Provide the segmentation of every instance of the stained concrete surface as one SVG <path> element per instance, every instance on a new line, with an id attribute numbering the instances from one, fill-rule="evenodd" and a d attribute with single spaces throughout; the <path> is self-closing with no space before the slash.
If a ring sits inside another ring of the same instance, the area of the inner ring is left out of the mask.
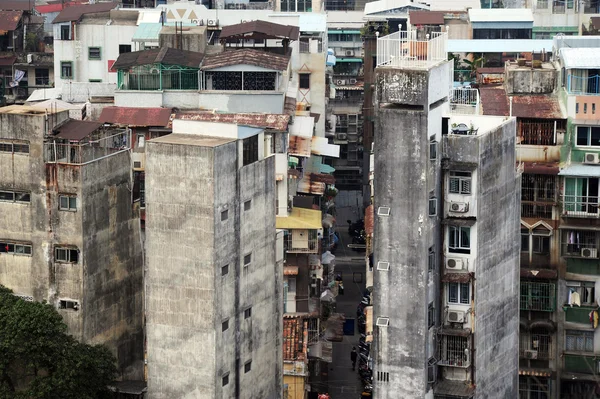
<path id="1" fill-rule="evenodd" d="M 345 314 L 347 318 L 356 318 L 356 309 L 365 289 L 365 267 L 364 252 L 354 251 L 346 247 L 351 241 L 347 231 L 347 219 L 354 221 L 360 218 L 364 218 L 362 211 L 355 206 L 336 207 L 337 230 L 340 235 L 340 242 L 336 251 L 336 273 L 342 273 L 344 295 L 339 295 L 336 299 L 336 312 Z M 362 385 L 357 371 L 353 371 L 351 365 L 350 354 L 352 347 L 357 345 L 359 335 L 355 322 L 355 336 L 344 336 L 342 342 L 333 342 L 333 361 L 329 366 L 329 393 L 332 399 L 353 399 L 361 397 Z M 339 193 L 343 195 L 344 191 Z"/>

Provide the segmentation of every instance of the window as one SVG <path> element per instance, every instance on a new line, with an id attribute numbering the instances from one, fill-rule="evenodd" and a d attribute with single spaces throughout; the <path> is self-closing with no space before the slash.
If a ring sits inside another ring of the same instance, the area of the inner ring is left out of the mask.
<path id="1" fill-rule="evenodd" d="M 228 210 L 225 210 L 221 212 L 221 221 L 226 221 L 228 218 Z"/>
<path id="2" fill-rule="evenodd" d="M 428 328 L 430 328 L 435 325 L 435 311 L 434 304 L 435 303 L 431 302 L 428 307 Z"/>
<path id="3" fill-rule="evenodd" d="M 577 138 L 576 142 L 577 146 L 600 146 L 600 126 L 577 126 Z"/>
<path id="4" fill-rule="evenodd" d="M 470 254 L 470 227 L 448 226 L 449 241 L 449 252 L 456 253 L 461 253 Z"/>
<path id="5" fill-rule="evenodd" d="M 249 361 L 244 364 L 244 372 L 247 373 L 251 371 L 251 365 L 252 361 Z"/>
<path id="6" fill-rule="evenodd" d="M 436 160 L 437 158 L 437 142 L 433 140 L 431 140 L 429 144 L 429 159 L 432 160 Z"/>
<path id="7" fill-rule="evenodd" d="M 244 319 L 247 319 L 251 317 L 252 312 L 252 308 L 250 307 L 246 309 L 245 308 L 244 315 Z"/>
<path id="8" fill-rule="evenodd" d="M 35 85 L 38 86 L 45 86 L 49 85 L 49 69 L 47 68 L 36 68 L 35 71 Z"/>
<path id="9" fill-rule="evenodd" d="M 466 367 L 470 365 L 469 354 L 470 353 L 468 342 L 471 337 L 466 337 L 446 335 L 442 335 L 438 341 L 439 351 L 438 351 L 440 358 L 437 365 L 460 367 Z"/>
<path id="10" fill-rule="evenodd" d="M 76 311 L 79 309 L 79 305 L 77 301 L 69 300 L 60 300 L 59 303 L 59 309 L 68 309 Z"/>
<path id="11" fill-rule="evenodd" d="M 4 241 L 0 243 L 0 253 L 24 256 L 32 256 L 32 245 L 30 244 Z"/>
<path id="12" fill-rule="evenodd" d="M 565 178 L 564 188 L 564 210 L 569 214 L 580 216 L 586 216 L 589 214 L 597 215 L 599 210 L 600 179 L 596 178 L 590 178 Z"/>
<path id="13" fill-rule="evenodd" d="M 256 135 L 251 137 L 244 139 L 242 144 L 243 148 L 243 166 L 245 166 L 255 162 L 258 160 L 258 135 Z"/>
<path id="14" fill-rule="evenodd" d="M 60 248 L 60 247 L 55 249 L 55 262 L 74 263 L 78 262 L 79 251 L 75 248 Z"/>
<path id="15" fill-rule="evenodd" d="M 430 247 L 428 251 L 428 271 L 431 272 L 435 272 L 437 268 L 436 267 L 436 259 L 434 247 Z"/>
<path id="16" fill-rule="evenodd" d="M 59 210 L 72 211 L 74 211 L 73 212 L 77 210 L 77 198 L 76 196 L 64 195 L 60 195 L 59 198 Z"/>
<path id="17" fill-rule="evenodd" d="M 530 231 L 529 229 L 521 227 L 521 252 L 532 252 L 533 254 L 544 255 L 550 255 L 550 237 L 553 232 L 541 224 Z"/>
<path id="18" fill-rule="evenodd" d="M 222 265 L 221 271 L 221 275 L 224 276 L 228 274 L 229 270 L 229 266 L 228 264 L 223 266 Z"/>
<path id="19" fill-rule="evenodd" d="M 145 142 L 145 134 L 141 133 L 142 134 L 137 134 L 137 148 L 144 148 Z"/>
<path id="20" fill-rule="evenodd" d="M 88 59 L 93 60 L 100 60 L 101 58 L 101 48 L 99 47 L 88 47 Z"/>
<path id="21" fill-rule="evenodd" d="M 61 67 L 61 78 L 64 79 L 72 79 L 73 77 L 73 73 L 72 62 L 70 61 L 64 61 L 60 63 Z"/>
<path id="22" fill-rule="evenodd" d="M 588 331 L 566 330 L 565 337 L 565 351 L 594 352 L 594 331 Z"/>
<path id="23" fill-rule="evenodd" d="M 463 304 L 470 304 L 470 283 L 448 283 L 448 303 Z"/>
<path id="24" fill-rule="evenodd" d="M 60 28 L 60 40 L 71 40 L 70 29 L 71 28 L 69 23 L 69 25 L 61 25 Z"/>
<path id="25" fill-rule="evenodd" d="M 251 263 L 252 255 L 253 254 L 248 254 L 244 256 L 244 265 L 249 265 Z"/>
<path id="26" fill-rule="evenodd" d="M 472 176 L 471 172 L 453 171 L 449 171 L 449 192 L 457 194 L 471 194 L 471 180 Z"/>
<path id="27" fill-rule="evenodd" d="M 251 209 L 251 200 L 249 200 L 244 202 L 244 211 L 247 211 Z"/>
<path id="28" fill-rule="evenodd" d="M 9 202 L 30 203 L 31 199 L 30 192 L 14 191 L 4 190 L 0 190 L 0 201 Z"/>
<path id="29" fill-rule="evenodd" d="M 91 83 L 102 83 L 102 79 L 89 79 L 88 81 Z"/>
<path id="30" fill-rule="evenodd" d="M 16 154 L 21 153 L 25 154 L 29 154 L 29 142 L 23 143 L 22 143 L 3 141 L 4 142 L 0 142 L 0 152 L 6 152 Z"/>
<path id="31" fill-rule="evenodd" d="M 590 306 L 595 304 L 595 282 L 588 282 L 566 281 L 567 289 L 567 296 L 565 299 L 566 304 L 576 304 L 576 301 L 573 295 L 576 293 L 579 298 L 580 305 Z"/>
<path id="32" fill-rule="evenodd" d="M 310 89 L 310 74 L 306 73 L 300 73 L 299 76 L 299 88 L 302 89 Z"/>
<path id="33" fill-rule="evenodd" d="M 228 385 L 229 381 L 229 373 L 226 373 L 222 378 L 222 386 L 224 386 Z"/>
<path id="34" fill-rule="evenodd" d="M 119 45 L 119 54 L 127 53 L 131 52 L 132 48 L 131 45 L 127 44 L 123 44 Z"/>
<path id="35" fill-rule="evenodd" d="M 224 331 L 228 330 L 229 326 L 229 321 L 228 319 L 222 322 L 222 332 L 226 332 Z"/>
<path id="36" fill-rule="evenodd" d="M 433 197 L 431 198 L 429 198 L 428 215 L 431 216 L 436 216 L 437 214 L 437 198 Z"/>

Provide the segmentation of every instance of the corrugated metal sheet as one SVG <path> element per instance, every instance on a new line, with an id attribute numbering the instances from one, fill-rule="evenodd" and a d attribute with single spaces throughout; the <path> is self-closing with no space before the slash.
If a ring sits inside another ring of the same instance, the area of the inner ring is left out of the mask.
<path id="1" fill-rule="evenodd" d="M 101 2 L 101 3 L 81 5 L 67 7 L 60 12 L 56 17 L 53 22 L 54 23 L 64 22 L 77 21 L 84 15 L 94 13 L 107 12 L 118 7 L 119 4 L 115 2 Z"/>
<path id="2" fill-rule="evenodd" d="M 445 12 L 439 11 L 409 11 L 409 20 L 411 25 L 443 25 Z"/>
<path id="3" fill-rule="evenodd" d="M 86 121 L 72 120 L 72 119 L 67 121 L 62 125 L 54 130 L 55 134 L 55 137 L 75 141 L 79 141 L 88 136 L 93 132 L 102 126 L 102 123 L 96 122 Z"/>
<path id="4" fill-rule="evenodd" d="M 185 112 L 176 114 L 175 119 L 202 121 L 229 123 L 233 123 L 241 125 L 263 128 L 278 131 L 287 131 L 290 116 L 285 114 L 273 114 L 251 113 L 215 113 L 206 111 L 208 112 Z"/>
<path id="5" fill-rule="evenodd" d="M 25 0 L 2 0 L 0 3 L 0 10 L 5 10 L 26 11 L 30 11 L 33 7 L 35 5 L 35 1 Z"/>
<path id="6" fill-rule="evenodd" d="M 311 142 L 312 144 L 311 138 L 307 138 L 298 136 L 290 135 L 289 138 L 289 147 L 288 152 L 290 155 L 306 157 L 310 157 L 311 153 Z"/>
<path id="7" fill-rule="evenodd" d="M 202 53 L 165 47 L 147 50 L 120 54 L 113 66 L 113 69 L 127 69 L 133 66 L 149 65 L 157 63 L 168 65 L 173 65 L 184 66 L 194 68 L 199 68 L 205 54 Z"/>
<path id="8" fill-rule="evenodd" d="M 17 58 L 16 56 L 2 56 L 4 57 L 0 57 L 0 66 L 12 66 L 15 62 Z"/>
<path id="9" fill-rule="evenodd" d="M 526 118 L 549 119 L 564 119 L 565 117 L 561 108 L 559 100 L 556 96 L 546 95 L 514 95 L 513 99 L 512 116 Z M 508 116 L 510 112 L 509 99 L 503 87 L 480 87 L 480 98 L 482 110 L 484 115 Z"/>
<path id="10" fill-rule="evenodd" d="M 287 69 L 290 57 L 286 55 L 281 55 L 253 49 L 237 49 L 233 50 L 229 50 L 216 54 L 211 54 L 206 56 L 202 65 L 201 69 L 206 70 L 235 65 L 251 65 L 261 67 L 266 69 L 282 71 Z"/>
<path id="11" fill-rule="evenodd" d="M 223 27 L 223 28 L 219 37 L 220 40 L 231 38 L 239 39 L 237 38 L 251 39 L 255 38 L 264 39 L 282 39 L 286 38 L 292 40 L 297 40 L 299 36 L 299 28 L 296 26 L 278 24 L 261 20 L 257 20 Z"/>
<path id="12" fill-rule="evenodd" d="M 276 228 L 281 229 L 322 229 L 322 215 L 321 211 L 296 207 L 294 207 L 288 217 L 280 216 L 276 216 Z"/>
<path id="13" fill-rule="evenodd" d="M 564 176 L 589 177 L 598 177 L 600 174 L 600 166 L 593 165 L 579 164 L 572 164 L 563 168 L 557 175 Z"/>
<path id="14" fill-rule="evenodd" d="M 560 48 L 560 56 L 563 66 L 567 69 L 579 69 L 600 68 L 600 51 L 597 49 L 592 50 L 585 48 Z"/>
<path id="15" fill-rule="evenodd" d="M 0 14 L 0 31 L 14 31 L 17 27 L 24 11 L 2 11 Z"/>
<path id="16" fill-rule="evenodd" d="M 304 319 L 300 318 L 284 318 L 283 323 L 283 360 L 302 360 L 306 357 L 303 349 L 304 345 L 304 337 L 305 333 L 304 328 Z"/>
<path id="17" fill-rule="evenodd" d="M 372 236 L 374 231 L 374 209 L 373 205 L 370 205 L 366 208 L 365 213 L 364 223 L 365 225 L 365 231 L 367 235 Z"/>
<path id="18" fill-rule="evenodd" d="M 559 172 L 559 167 L 558 163 L 544 163 L 528 162 L 524 162 L 524 173 L 531 174 L 557 175 Z"/>
<path id="19" fill-rule="evenodd" d="M 472 273 L 445 273 L 442 277 L 442 282 L 449 282 L 466 283 L 472 280 L 473 278 Z"/>
<path id="20" fill-rule="evenodd" d="M 169 125 L 172 112 L 171 108 L 145 108 L 123 107 L 104 107 L 98 121 L 102 123 L 111 123 L 132 126 L 156 126 L 165 127 Z"/>
<path id="21" fill-rule="evenodd" d="M 302 180 L 298 183 L 297 192 L 318 195 L 323 195 L 325 191 L 326 185 L 325 183 L 315 181 L 311 180 L 309 176 L 304 176 Z"/>

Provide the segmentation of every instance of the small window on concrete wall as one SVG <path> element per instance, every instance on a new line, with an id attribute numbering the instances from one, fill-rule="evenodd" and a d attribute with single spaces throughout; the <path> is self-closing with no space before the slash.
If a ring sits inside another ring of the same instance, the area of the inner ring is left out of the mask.
<path id="1" fill-rule="evenodd" d="M 77 200 L 76 196 L 66 195 L 60 195 L 59 198 L 59 210 L 74 211 L 78 210 L 77 209 Z"/>
<path id="2" fill-rule="evenodd" d="M 224 386 L 228 385 L 229 381 L 229 373 L 226 373 L 222 378 L 222 386 Z"/>
<path id="3" fill-rule="evenodd" d="M 79 305 L 77 301 L 69 300 L 60 300 L 59 303 L 59 309 L 67 309 L 76 311 L 79 309 Z"/>
<path id="4" fill-rule="evenodd" d="M 75 248 L 63 248 L 59 247 L 55 249 L 55 262 L 72 263 L 77 263 L 78 261 L 79 251 Z"/>
<path id="5" fill-rule="evenodd" d="M 244 202 L 244 211 L 246 211 L 250 210 L 252 205 L 251 200 L 249 200 Z"/>
<path id="6" fill-rule="evenodd" d="M 247 373 L 251 371 L 251 366 L 252 362 L 251 360 L 249 361 L 244 364 L 244 372 Z"/>
<path id="7" fill-rule="evenodd" d="M 299 76 L 299 88 L 302 89 L 310 89 L 310 73 L 300 73 Z"/>
<path id="8" fill-rule="evenodd" d="M 101 48 L 99 47 L 89 47 L 88 50 L 88 59 L 93 60 L 100 60 L 101 58 Z"/>
<path id="9" fill-rule="evenodd" d="M 228 210 L 225 210 L 221 212 L 221 221 L 226 221 L 228 218 Z"/>

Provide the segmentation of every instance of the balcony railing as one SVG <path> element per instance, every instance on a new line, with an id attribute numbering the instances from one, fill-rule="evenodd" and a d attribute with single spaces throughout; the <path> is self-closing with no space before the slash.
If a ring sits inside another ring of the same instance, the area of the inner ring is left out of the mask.
<path id="1" fill-rule="evenodd" d="M 470 365 L 469 347 L 468 343 L 469 337 L 446 335 L 440 335 L 438 346 L 440 357 L 437 365 L 465 368 Z"/>
<path id="2" fill-rule="evenodd" d="M 290 253 L 318 253 L 318 239 L 316 235 L 316 229 L 313 234 L 309 234 L 309 239 L 294 239 L 291 234 L 285 237 L 284 242 L 284 248 L 285 252 Z"/>
<path id="3" fill-rule="evenodd" d="M 600 216 L 599 209 L 599 197 L 595 196 L 589 196 L 569 195 L 565 194 L 563 197 L 563 207 L 565 214 L 571 217 L 593 218 L 597 218 Z"/>
<path id="4" fill-rule="evenodd" d="M 478 89 L 472 88 L 452 88 L 450 94 L 450 112 L 453 114 L 473 114 L 478 115 L 480 107 L 480 99 Z"/>
<path id="5" fill-rule="evenodd" d="M 564 357 L 564 370 L 570 372 L 586 374 L 590 374 L 597 375 L 598 369 L 598 361 L 600 357 L 590 354 L 589 356 L 565 354 Z"/>
<path id="6" fill-rule="evenodd" d="M 596 75 L 587 77 L 581 77 L 570 74 L 567 78 L 567 92 L 571 94 L 600 95 L 600 75 Z"/>
<path id="7" fill-rule="evenodd" d="M 591 311 L 598 308 L 594 306 L 573 306 L 573 307 L 566 305 L 564 309 L 565 311 L 565 321 L 569 322 L 585 324 L 590 324 L 589 320 L 590 316 L 589 315 Z"/>
<path id="8" fill-rule="evenodd" d="M 595 231 L 575 230 L 562 230 L 562 256 L 576 257 L 593 258 L 598 259 L 598 254 L 597 250 L 598 246 L 598 238 Z"/>
<path id="9" fill-rule="evenodd" d="M 556 287 L 554 283 L 546 283 L 521 281 L 520 308 L 522 310 L 553 312 L 556 307 Z"/>
<path id="10" fill-rule="evenodd" d="M 393 67 L 397 68 L 406 67 L 427 67 L 443 61 L 447 61 L 447 32 L 435 32 L 430 35 L 427 35 L 425 40 L 417 40 L 417 31 L 399 31 L 377 39 L 377 67 Z"/>
<path id="11" fill-rule="evenodd" d="M 116 134 L 103 138 L 79 144 L 63 144 L 55 142 L 44 143 L 44 154 L 46 163 L 70 164 L 81 165 L 93 162 L 98 160 L 130 149 L 130 138 L 129 131 L 125 130 Z"/>
<path id="12" fill-rule="evenodd" d="M 553 353 L 552 340 L 550 335 L 546 334 L 522 333 L 520 336 L 519 356 L 522 358 L 536 360 L 549 360 L 554 358 Z"/>

